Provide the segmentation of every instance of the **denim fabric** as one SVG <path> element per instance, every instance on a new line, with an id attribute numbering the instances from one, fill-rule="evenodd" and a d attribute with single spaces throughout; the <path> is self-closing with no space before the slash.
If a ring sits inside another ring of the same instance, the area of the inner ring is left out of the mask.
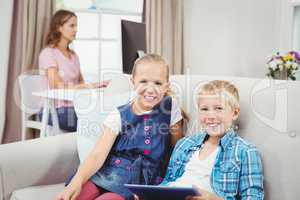
<path id="1" fill-rule="evenodd" d="M 169 155 L 170 139 L 169 129 L 171 114 L 172 101 L 170 97 L 165 97 L 160 104 L 155 107 L 151 113 L 142 115 L 135 115 L 131 109 L 131 104 L 127 104 L 118 108 L 121 116 L 122 126 L 121 130 L 104 165 L 91 179 L 98 186 L 107 190 L 121 195 L 128 199 L 132 199 L 132 194 L 128 189 L 124 187 L 124 183 L 135 184 L 148 184 L 155 185 L 160 183 L 162 179 L 166 159 L 166 156 Z"/>
<path id="2" fill-rule="evenodd" d="M 259 154 L 254 145 L 248 143 L 236 134 L 231 128 L 221 139 L 219 145 L 221 147 L 216 159 L 211 175 L 211 186 L 216 194 L 224 199 L 229 200 L 241 199 L 244 200 L 262 200 L 264 196 L 263 183 L 263 172 L 261 159 Z M 167 171 L 167 173 L 161 185 L 166 185 L 170 182 L 176 181 L 177 178 L 181 177 L 185 169 L 185 167 L 193 152 L 201 149 L 205 141 L 209 137 L 205 132 L 184 138 L 177 142 L 176 146 L 172 154 Z"/>
<path id="3" fill-rule="evenodd" d="M 78 120 L 74 107 L 61 107 L 56 109 L 58 117 L 59 125 L 60 129 L 69 132 L 75 132 L 77 129 L 77 120 Z M 42 120 L 43 110 L 43 109 L 38 113 L 39 118 L 40 122 Z M 50 125 L 52 125 L 52 118 L 51 114 L 49 114 L 48 123 Z"/>

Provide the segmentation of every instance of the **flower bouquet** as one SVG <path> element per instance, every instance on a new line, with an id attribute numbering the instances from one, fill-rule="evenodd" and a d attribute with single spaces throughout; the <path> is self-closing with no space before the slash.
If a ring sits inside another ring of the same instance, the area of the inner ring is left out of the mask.
<path id="1" fill-rule="evenodd" d="M 271 77 L 275 79 L 280 79 L 285 80 L 289 79 L 292 80 L 296 80 L 296 79 L 295 75 L 298 69 L 298 65 L 300 64 L 300 56 L 298 52 L 294 51 L 291 51 L 285 54 L 282 54 L 278 52 L 270 58 L 270 59 L 267 63 L 267 67 L 269 71 L 267 74 L 268 77 Z"/>

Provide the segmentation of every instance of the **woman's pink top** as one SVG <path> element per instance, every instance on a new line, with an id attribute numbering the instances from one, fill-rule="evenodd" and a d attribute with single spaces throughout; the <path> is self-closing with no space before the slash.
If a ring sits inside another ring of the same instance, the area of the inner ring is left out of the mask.
<path id="1" fill-rule="evenodd" d="M 78 56 L 74 53 L 75 54 L 72 54 L 71 58 L 67 58 L 60 50 L 56 48 L 46 47 L 41 52 L 39 56 L 39 67 L 42 71 L 46 70 L 51 67 L 57 68 L 58 70 L 59 76 L 61 77 L 65 84 L 75 85 L 79 83 L 80 81 L 80 65 Z M 55 100 L 55 106 L 56 108 L 63 107 L 69 107 L 73 106 L 73 103 L 69 101 L 57 100 Z"/>

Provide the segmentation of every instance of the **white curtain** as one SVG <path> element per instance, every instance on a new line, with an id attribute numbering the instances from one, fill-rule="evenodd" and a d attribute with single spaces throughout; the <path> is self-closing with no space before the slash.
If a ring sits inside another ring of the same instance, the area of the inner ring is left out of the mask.
<path id="1" fill-rule="evenodd" d="M 1 142 L 3 137 L 3 133 L 5 120 L 5 113 L 6 109 L 5 108 L 6 97 L 7 75 L 8 71 L 9 53 L 10 37 L 12 21 L 13 9 L 13 1 L 9 0 L 1 0 L 0 5 L 0 22 L 1 26 L 0 37 L 0 76 L 1 74 L 0 83 L 0 144 Z"/>
<path id="2" fill-rule="evenodd" d="M 146 24 L 147 44 L 147 52 L 160 54 L 166 58 L 170 64 L 171 73 L 176 74 L 182 74 L 184 71 L 183 67 L 184 62 L 183 57 L 183 17 L 183 4 L 184 0 L 145 0 L 146 5 L 145 8 L 145 20 Z"/>

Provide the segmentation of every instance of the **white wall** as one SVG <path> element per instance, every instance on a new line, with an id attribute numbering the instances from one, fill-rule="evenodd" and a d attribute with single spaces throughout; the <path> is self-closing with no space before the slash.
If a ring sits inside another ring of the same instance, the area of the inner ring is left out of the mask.
<path id="1" fill-rule="evenodd" d="M 7 79 L 8 66 L 9 50 L 10 41 L 11 25 L 12 18 L 13 2 L 12 0 L 1 0 L 0 3 L 0 22 L 1 26 L 0 37 L 0 144 L 1 142 L 2 134 L 4 126 L 5 112 L 6 87 Z"/>
<path id="2" fill-rule="evenodd" d="M 228 0 L 224 1 L 216 0 L 186 0 L 184 5 L 185 17 L 185 30 L 184 34 L 185 46 L 185 68 L 190 67 L 190 70 L 185 73 L 191 73 L 211 75 L 225 75 L 255 77 L 264 77 L 267 71 L 265 64 L 269 55 L 283 47 L 287 47 L 288 45 L 282 36 L 282 16 L 284 13 L 282 5 L 288 0 Z"/>

